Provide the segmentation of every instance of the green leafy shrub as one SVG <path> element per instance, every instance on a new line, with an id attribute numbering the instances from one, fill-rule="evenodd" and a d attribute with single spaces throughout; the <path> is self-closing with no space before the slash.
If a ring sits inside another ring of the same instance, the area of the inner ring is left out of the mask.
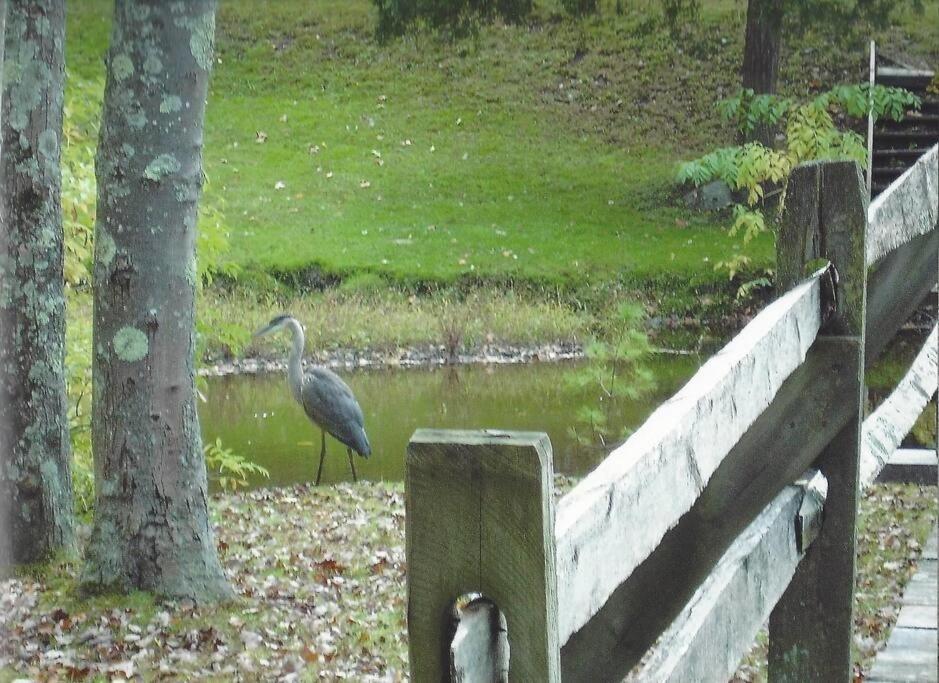
<path id="1" fill-rule="evenodd" d="M 569 430 L 570 435 L 583 445 L 598 443 L 606 448 L 611 441 L 628 436 L 628 430 L 616 434 L 611 425 L 611 416 L 618 412 L 620 400 L 635 400 L 649 393 L 655 386 L 654 374 L 643 364 L 651 351 L 648 339 L 643 329 L 644 313 L 640 305 L 622 302 L 608 321 L 584 347 L 587 363 L 583 369 L 571 375 L 569 381 L 575 386 L 588 390 L 596 396 L 596 402 L 583 404 L 575 415 L 576 422 Z"/>
<path id="2" fill-rule="evenodd" d="M 784 132 L 784 142 L 779 149 L 767 147 L 759 142 L 750 142 L 739 146 L 719 148 L 699 158 L 679 165 L 676 179 L 681 183 L 690 183 L 697 187 L 718 179 L 746 198 L 734 207 L 730 235 L 741 235 L 744 246 L 769 227 L 761 207 L 770 194 L 777 195 L 784 190 L 786 180 L 794 167 L 803 161 L 826 159 L 852 159 L 865 169 L 869 161 L 865 139 L 852 130 L 839 130 L 834 117 L 862 118 L 871 113 L 875 120 L 885 118 L 900 120 L 908 109 L 920 107 L 920 101 L 915 95 L 903 89 L 866 84 L 838 86 L 805 102 L 772 95 L 758 95 L 748 88 L 719 103 L 718 108 L 723 119 L 734 123 L 738 132 L 746 136 L 761 125 L 780 126 Z M 732 279 L 750 262 L 744 253 L 737 253 L 716 263 L 715 268 L 726 270 Z"/>
<path id="3" fill-rule="evenodd" d="M 531 13 L 533 6 L 533 0 L 372 0 L 378 10 L 377 33 L 380 41 L 402 35 L 410 28 L 416 25 L 425 25 L 433 29 L 447 31 L 454 35 L 465 35 L 473 32 L 481 22 L 498 17 L 507 22 L 519 22 Z"/>
<path id="4" fill-rule="evenodd" d="M 219 437 L 214 442 L 204 446 L 204 451 L 207 470 L 218 482 L 223 490 L 232 491 L 249 486 L 248 476 L 258 475 L 269 479 L 269 470 L 243 457 L 223 445 Z"/>
<path id="5" fill-rule="evenodd" d="M 839 111 L 851 118 L 865 118 L 870 111 L 876 121 L 885 118 L 899 120 L 908 109 L 920 107 L 920 100 L 912 93 L 904 89 L 864 83 L 836 86 L 804 103 L 782 96 L 771 94 L 755 94 L 752 89 L 743 89 L 733 96 L 719 102 L 717 108 L 723 120 L 733 122 L 740 133 L 747 135 L 763 124 L 774 125 L 794 114 L 805 120 L 817 120 L 818 132 L 828 134 L 834 126 L 830 113 Z"/>
<path id="6" fill-rule="evenodd" d="M 234 279 L 241 273 L 238 265 L 226 259 L 230 246 L 228 229 L 225 223 L 222 199 L 210 196 L 209 201 L 200 202 L 196 249 L 197 253 L 197 288 L 200 294 L 211 285 L 218 274 Z M 218 320 L 211 308 L 199 305 L 196 321 L 196 360 L 206 359 L 208 347 L 220 349 L 226 357 L 235 357 L 250 342 L 251 331 L 239 322 Z"/>
<path id="7" fill-rule="evenodd" d="M 62 200 L 65 256 L 64 275 L 67 285 L 76 286 L 89 283 L 92 264 L 96 198 L 96 184 L 94 170 L 94 153 L 98 132 L 98 119 L 103 91 L 102 82 L 76 78 L 69 74 L 68 93 L 64 107 L 62 172 Z"/>
<path id="8" fill-rule="evenodd" d="M 90 300 L 86 292 L 68 291 L 67 308 L 80 311 L 78 315 L 70 315 L 66 333 L 65 372 L 72 454 L 72 481 L 76 512 L 81 515 L 90 512 L 94 505 L 94 472 L 91 443 L 91 370 L 90 363 L 92 343 L 92 332 Z"/>

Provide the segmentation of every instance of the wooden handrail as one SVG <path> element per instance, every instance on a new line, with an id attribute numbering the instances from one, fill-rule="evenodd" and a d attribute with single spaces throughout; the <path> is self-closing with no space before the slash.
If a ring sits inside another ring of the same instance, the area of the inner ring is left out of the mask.
<path id="1" fill-rule="evenodd" d="M 803 361 L 822 324 L 822 284 L 826 271 L 820 271 L 766 308 L 728 344 L 704 364 L 686 385 L 652 414 L 641 427 L 558 503 L 556 541 L 559 584 L 566 587 L 559 604 L 560 640 L 562 644 L 597 612 L 616 588 L 646 559 L 668 530 L 690 509 L 725 456 L 773 399 L 780 386 Z M 629 515 L 627 510 L 648 510 L 649 514 Z"/>

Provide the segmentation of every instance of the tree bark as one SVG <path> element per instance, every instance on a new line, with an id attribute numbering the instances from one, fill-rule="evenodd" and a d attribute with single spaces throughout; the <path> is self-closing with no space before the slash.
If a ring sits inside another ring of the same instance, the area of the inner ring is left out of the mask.
<path id="1" fill-rule="evenodd" d="M 70 549 L 74 543 L 69 434 L 64 366 L 65 304 L 64 295 L 60 157 L 63 111 L 65 0 L 9 0 L 4 35 L 4 76 L 2 100 L 2 146 L 0 150 L 0 184 L 3 194 L 0 212 L 0 403 L 0 522 L 8 525 L 0 530 L 0 564 L 40 561 L 60 548 Z"/>
<path id="2" fill-rule="evenodd" d="M 748 0 L 744 54 L 741 74 L 743 89 L 751 89 L 757 94 L 776 94 L 779 62 L 782 39 L 782 26 L 785 4 L 782 0 Z M 761 142 L 766 146 L 772 146 L 775 135 L 775 126 L 761 125 L 757 126 L 743 142 L 754 140 Z"/>
<path id="3" fill-rule="evenodd" d="M 208 518 L 206 473 L 195 402 L 194 343 L 195 247 L 197 207 L 202 181 L 201 157 L 204 114 L 213 51 L 215 0 L 194 0 L 170 3 L 159 0 L 117 0 L 107 64 L 107 81 L 96 167 L 98 194 L 94 266 L 93 437 L 96 486 L 95 523 L 87 551 L 82 583 L 86 591 L 143 589 L 168 597 L 188 597 L 204 603 L 232 595 L 222 571 Z"/>

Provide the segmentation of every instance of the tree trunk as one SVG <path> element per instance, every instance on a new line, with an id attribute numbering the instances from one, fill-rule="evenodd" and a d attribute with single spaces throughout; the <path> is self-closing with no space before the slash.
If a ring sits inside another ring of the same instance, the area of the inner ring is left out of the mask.
<path id="1" fill-rule="evenodd" d="M 744 54 L 742 70 L 742 88 L 751 89 L 757 94 L 775 94 L 776 90 L 782 37 L 782 24 L 785 3 L 781 0 L 748 0 Z M 754 140 L 762 142 L 766 146 L 772 146 L 775 135 L 775 126 L 759 125 L 743 142 Z"/>
<path id="2" fill-rule="evenodd" d="M 213 51 L 215 0 L 194 0 L 172 3 L 159 0 L 117 0 L 107 65 L 107 79 L 96 167 L 98 194 L 94 266 L 93 436 L 96 486 L 95 520 L 82 581 L 85 591 L 144 589 L 168 597 L 189 597 L 205 603 L 232 595 L 220 566 L 208 517 L 206 473 L 195 402 L 194 343 L 195 246 L 197 209 L 202 180 L 201 156 L 204 113 Z"/>
<path id="3" fill-rule="evenodd" d="M 5 508 L 0 514 L 9 526 L 0 532 L 0 564 L 40 561 L 59 548 L 70 548 L 74 542 L 72 494 L 70 472 L 70 441 L 64 374 L 65 303 L 64 299 L 60 156 L 63 108 L 65 0 L 10 0 L 7 4 L 0 163 L 2 197 L 0 240 L 0 499 Z"/>

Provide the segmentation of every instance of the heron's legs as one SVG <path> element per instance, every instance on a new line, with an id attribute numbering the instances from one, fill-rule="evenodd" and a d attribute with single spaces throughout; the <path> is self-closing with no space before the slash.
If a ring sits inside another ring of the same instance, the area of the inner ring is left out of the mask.
<path id="1" fill-rule="evenodd" d="M 347 448 L 347 454 L 348 456 L 353 478 L 353 481 L 357 483 L 357 477 L 354 462 L 353 454 L 352 449 Z"/>
<path id="2" fill-rule="evenodd" d="M 326 446 L 325 431 L 321 429 L 321 450 L 318 470 L 316 476 L 315 485 L 318 486 L 320 482 L 324 458 L 326 451 Z"/>

